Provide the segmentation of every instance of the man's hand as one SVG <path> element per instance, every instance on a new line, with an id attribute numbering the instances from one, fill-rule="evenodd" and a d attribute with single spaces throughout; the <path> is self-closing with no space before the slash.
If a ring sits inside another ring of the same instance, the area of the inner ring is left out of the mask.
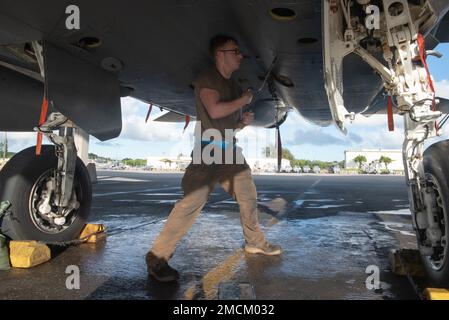
<path id="1" fill-rule="evenodd" d="M 241 123 L 245 126 L 247 126 L 251 124 L 254 120 L 254 113 L 250 112 L 245 112 L 242 117 Z"/>
<path id="2" fill-rule="evenodd" d="M 253 98 L 253 95 L 250 89 L 247 90 L 247 91 L 242 94 L 243 101 L 245 102 L 245 105 L 247 105 L 251 103 Z"/>

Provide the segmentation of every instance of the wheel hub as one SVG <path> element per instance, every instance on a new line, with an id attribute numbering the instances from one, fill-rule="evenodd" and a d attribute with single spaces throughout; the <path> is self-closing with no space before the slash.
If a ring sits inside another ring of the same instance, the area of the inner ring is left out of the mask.
<path id="1" fill-rule="evenodd" d="M 56 205 L 55 184 L 55 170 L 51 169 L 42 174 L 37 180 L 33 186 L 30 196 L 30 207 L 29 205 L 31 219 L 34 225 L 42 232 L 50 234 L 56 234 L 64 231 L 72 225 L 76 217 L 75 213 L 80 206 L 80 204 L 77 200 L 77 194 L 79 194 L 79 184 L 75 182 L 75 187 L 69 205 L 65 207 L 60 207 Z"/>

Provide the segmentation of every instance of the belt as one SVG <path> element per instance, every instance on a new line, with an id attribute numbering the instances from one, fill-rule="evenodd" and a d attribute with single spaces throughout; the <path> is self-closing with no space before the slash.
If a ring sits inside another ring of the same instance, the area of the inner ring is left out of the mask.
<path id="1" fill-rule="evenodd" d="M 210 141 L 202 140 L 201 143 L 202 147 L 206 146 L 211 144 L 221 148 L 222 149 L 228 149 L 231 145 L 234 150 L 237 146 L 235 143 L 226 141 L 214 141 L 216 140 Z"/>

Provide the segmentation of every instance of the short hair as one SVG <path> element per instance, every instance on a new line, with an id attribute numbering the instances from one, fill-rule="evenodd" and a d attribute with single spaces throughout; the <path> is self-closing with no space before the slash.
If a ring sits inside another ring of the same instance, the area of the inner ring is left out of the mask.
<path id="1" fill-rule="evenodd" d="M 238 45 L 238 41 L 234 38 L 228 35 L 222 34 L 218 34 L 211 38 L 209 46 L 209 53 L 212 59 L 216 58 L 215 57 L 216 50 L 226 44 L 226 43 L 231 41 L 236 43 Z"/>

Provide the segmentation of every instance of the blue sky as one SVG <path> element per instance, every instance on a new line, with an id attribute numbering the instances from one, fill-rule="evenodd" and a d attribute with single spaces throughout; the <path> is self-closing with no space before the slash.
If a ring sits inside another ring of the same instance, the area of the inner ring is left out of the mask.
<path id="1" fill-rule="evenodd" d="M 388 132 L 386 119 L 385 115 L 366 118 L 360 115 L 353 124 L 348 123 L 348 136 L 344 135 L 333 126 L 327 127 L 319 127 L 309 123 L 296 112 L 292 112 L 281 128 L 283 146 L 291 150 L 296 157 L 302 159 L 331 161 L 336 160 L 344 160 L 344 150 L 365 148 L 374 149 L 400 149 L 403 141 L 402 122 L 401 117 L 395 117 L 396 129 L 393 133 Z M 172 124 L 150 121 L 145 124 L 144 120 L 148 109 L 147 105 L 134 99 L 126 98 L 122 100 L 123 128 L 121 135 L 117 138 L 106 142 L 101 142 L 91 137 L 90 152 L 116 159 L 121 159 L 126 157 L 135 158 L 145 158 L 149 156 L 175 156 L 181 153 L 189 155 L 192 147 L 194 123 L 183 133 L 184 124 Z M 245 156 L 250 157 L 260 156 L 260 151 L 266 144 L 274 144 L 275 130 L 246 128 L 238 136 L 239 140 L 245 151 Z M 449 44 L 439 46 L 437 50 L 444 54 L 444 58 L 440 59 L 429 57 L 429 63 L 432 74 L 437 84 L 437 95 L 449 98 Z M 10 151 L 18 151 L 35 143 L 35 133 L 9 133 Z M 155 118 L 160 112 L 158 108 L 153 108 L 151 119 Z M 444 128 L 442 138 L 449 138 L 449 128 Z"/>

